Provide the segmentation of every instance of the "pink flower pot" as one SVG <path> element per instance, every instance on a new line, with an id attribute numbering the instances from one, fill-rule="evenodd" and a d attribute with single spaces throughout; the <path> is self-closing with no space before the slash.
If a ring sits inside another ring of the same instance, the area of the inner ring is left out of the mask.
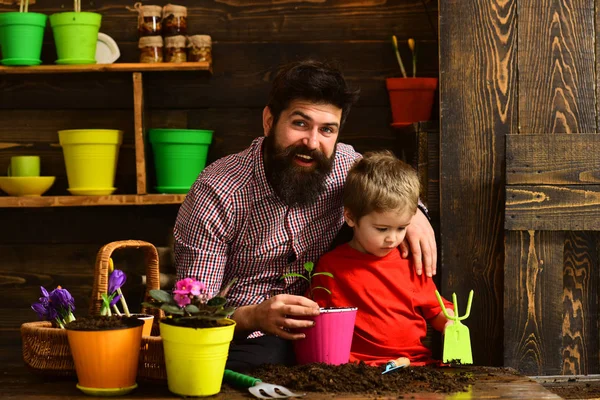
<path id="1" fill-rule="evenodd" d="M 294 347 L 297 363 L 302 364 L 315 363 L 319 362 L 334 365 L 344 364 L 349 362 L 350 353 L 356 316 L 357 308 L 322 308 L 320 315 L 314 318 L 315 326 L 311 328 L 299 329 L 298 332 L 306 333 L 305 339 L 294 341 Z"/>

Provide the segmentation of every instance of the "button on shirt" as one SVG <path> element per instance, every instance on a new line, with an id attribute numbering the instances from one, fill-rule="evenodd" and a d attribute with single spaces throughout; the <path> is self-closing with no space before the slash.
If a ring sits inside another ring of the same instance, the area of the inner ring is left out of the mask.
<path id="1" fill-rule="evenodd" d="M 361 156 L 350 146 L 338 142 L 332 171 L 326 179 L 326 188 L 311 205 L 290 207 L 279 199 L 267 181 L 264 168 L 262 148 L 264 137 L 253 141 L 250 147 L 239 153 L 219 159 L 204 170 L 192 187 L 180 209 L 174 229 L 175 247 L 175 261 L 178 279 L 189 277 L 202 281 L 211 297 L 234 278 L 238 278 L 227 296 L 229 305 L 237 307 L 259 303 L 275 295 L 283 293 L 301 295 L 307 290 L 307 282 L 303 279 L 294 277 L 282 279 L 282 275 L 288 272 L 304 273 L 303 263 L 310 261 L 316 262 L 328 249 L 343 223 L 343 208 L 342 199 L 343 187 L 349 167 Z M 257 331 L 249 337 L 261 335 Z"/>

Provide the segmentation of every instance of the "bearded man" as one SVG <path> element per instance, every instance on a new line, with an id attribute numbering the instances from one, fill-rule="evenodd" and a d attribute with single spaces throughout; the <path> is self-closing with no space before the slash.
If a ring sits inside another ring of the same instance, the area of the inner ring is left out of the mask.
<path id="1" fill-rule="evenodd" d="M 202 281 L 211 297 L 235 277 L 237 281 L 228 294 L 229 305 L 237 307 L 232 317 L 236 322 L 236 334 L 229 353 L 227 368 L 242 372 L 264 363 L 292 364 L 294 360 L 291 342 L 305 336 L 292 330 L 312 326 L 313 321 L 300 318 L 319 315 L 319 305 L 302 295 L 307 289 L 305 280 L 293 277 L 282 279 L 283 274 L 289 272 L 303 273 L 304 262 L 315 262 L 327 251 L 343 224 L 342 192 L 348 170 L 360 155 L 349 145 L 338 143 L 338 138 L 351 107 L 358 98 L 358 91 L 350 89 L 340 70 L 327 64 L 308 60 L 289 64 L 280 69 L 273 82 L 268 104 L 263 111 L 264 137 L 258 138 L 244 151 L 217 160 L 202 172 L 192 187 L 180 209 L 174 229 L 175 257 L 178 279 L 189 277 Z M 423 263 L 427 276 L 434 274 L 437 252 L 433 230 L 422 208 L 413 219 L 401 248 L 404 258 L 411 252 L 417 273 L 421 274 Z"/>

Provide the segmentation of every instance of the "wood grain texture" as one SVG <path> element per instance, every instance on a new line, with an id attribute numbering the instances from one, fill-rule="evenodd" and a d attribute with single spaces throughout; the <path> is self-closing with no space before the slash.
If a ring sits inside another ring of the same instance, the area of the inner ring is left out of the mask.
<path id="1" fill-rule="evenodd" d="M 561 357 L 563 310 L 563 260 L 564 232 L 538 232 L 531 230 L 514 232 L 506 236 L 506 248 L 511 250 L 506 252 L 504 278 L 505 282 L 504 315 L 507 322 L 504 326 L 504 365 L 517 365 L 522 374 L 533 375 L 558 374 L 562 371 Z"/>
<path id="2" fill-rule="evenodd" d="M 420 0 L 349 0 L 286 1 L 218 1 L 178 0 L 176 4 L 186 6 L 188 10 L 188 34 L 210 34 L 215 41 L 234 41 L 245 42 L 260 41 L 271 38 L 292 43 L 302 37 L 312 40 L 388 40 L 395 33 L 401 41 L 410 37 L 436 39 L 436 33 L 430 24 Z M 122 0 L 96 0 L 83 5 L 83 10 L 97 12 L 103 15 L 101 31 L 111 36 L 119 43 L 123 41 L 137 41 L 137 13 L 129 11 L 126 7 L 133 7 L 133 3 Z M 61 0 L 48 0 L 35 5 L 35 11 L 50 15 L 56 12 L 72 11 L 72 4 Z M 432 0 L 424 0 L 432 14 L 431 22 L 437 25 L 437 3 Z M 10 8 L 0 6 L 0 12 Z"/>
<path id="3" fill-rule="evenodd" d="M 596 374 L 600 371 L 599 348 L 599 338 L 597 334 L 599 326 L 597 315 L 599 310 L 597 298 L 598 294 L 598 276 L 594 273 L 599 257 L 597 245 L 598 234 L 593 232 L 566 232 L 564 257 L 562 344 L 561 348 L 562 362 L 561 375 L 583 375 Z"/>
<path id="4" fill-rule="evenodd" d="M 598 182 L 593 163 L 586 154 L 579 153 L 589 151 L 597 139 L 573 138 L 558 134 L 577 134 L 597 131 L 594 55 L 595 27 L 595 6 L 593 0 L 570 1 L 523 1 L 519 3 L 519 131 L 527 134 L 534 132 L 558 138 L 539 139 L 536 156 L 525 145 L 519 150 L 526 161 L 507 171 L 513 183 L 548 183 L 552 185 L 507 187 L 506 225 L 510 229 L 581 230 L 596 229 L 597 187 L 588 184 Z M 564 286 L 561 295 L 561 315 L 547 315 L 553 319 L 543 321 L 553 327 L 558 319 L 563 326 L 562 340 L 550 358 L 538 356 L 519 359 L 510 356 L 510 350 L 516 346 L 523 352 L 526 345 L 513 343 L 514 337 L 505 339 L 509 346 L 505 351 L 506 364 L 521 370 L 570 373 L 591 367 L 578 355 L 583 343 L 595 343 L 596 339 L 587 337 L 583 326 L 575 316 L 580 314 L 579 304 L 587 304 L 586 292 L 574 289 L 581 285 L 580 278 L 571 278 L 575 271 L 577 276 L 591 275 L 591 265 L 580 254 L 590 252 L 586 234 L 571 232 L 568 237 L 571 245 L 555 243 L 556 252 L 562 251 L 566 263 L 563 270 L 555 269 L 552 286 L 540 289 L 550 293 L 558 279 Z M 516 252 L 514 244 L 524 232 L 507 232 L 506 257 Z M 531 342 L 541 339 L 544 333 L 532 333 Z M 527 268 L 526 260 L 521 259 L 519 269 Z M 557 232 L 537 232 L 536 235 L 552 235 Z M 537 169 L 526 172 L 533 164 Z M 544 307 L 556 307 L 543 302 Z"/>
<path id="5" fill-rule="evenodd" d="M 600 187 L 596 185 L 584 186 L 569 186 L 532 185 L 530 186 L 515 185 L 506 187 L 506 211 L 505 230 L 600 230 Z"/>
<path id="6" fill-rule="evenodd" d="M 211 64 L 207 62 L 187 62 L 182 64 L 164 63 L 125 63 L 103 64 L 73 65 L 45 65 L 21 67 L 8 67 L 0 66 L 0 75 L 16 75 L 49 74 L 67 74 L 101 72 L 136 72 L 159 71 L 211 71 Z"/>
<path id="7" fill-rule="evenodd" d="M 144 139 L 144 128 L 143 124 L 144 118 L 144 100 L 143 77 L 141 73 L 137 72 L 133 74 L 134 120 L 135 164 L 136 162 L 136 192 L 139 196 L 147 193 L 146 164 L 146 155 Z"/>
<path id="8" fill-rule="evenodd" d="M 518 2 L 519 30 L 518 66 L 519 70 L 519 124 L 521 132 L 560 133 L 583 133 L 596 131 L 595 70 L 594 45 L 595 37 L 595 9 L 594 0 L 529 0 Z"/>
<path id="9" fill-rule="evenodd" d="M 525 184 L 576 185 L 600 184 L 600 135 L 594 134 L 555 134 L 548 134 L 530 135 L 524 134 L 506 135 L 506 185 Z"/>
<path id="10" fill-rule="evenodd" d="M 442 249 L 441 267 L 442 287 L 446 295 L 456 292 L 463 302 L 472 288 L 475 294 L 471 316 L 466 322 L 470 329 L 475 363 L 487 365 L 502 365 L 503 297 L 503 239 L 502 235 L 504 196 L 503 180 L 504 136 L 516 130 L 516 1 L 497 1 L 459 2 L 441 0 L 440 5 L 440 97 L 441 101 L 440 122 L 440 201 Z"/>
<path id="11" fill-rule="evenodd" d="M 158 72 L 144 73 L 147 106 L 151 108 L 204 108 L 208 107 L 229 108 L 261 108 L 265 105 L 271 80 L 280 64 L 309 57 L 337 62 L 352 86 L 361 88 L 361 97 L 357 106 L 370 106 L 389 107 L 389 100 L 384 78 L 399 75 L 399 69 L 389 41 L 340 42 L 305 42 L 300 37 L 297 43 L 264 42 L 246 43 L 227 43 L 213 46 L 214 71 L 212 75 L 204 71 Z M 97 73 L 66 75 L 8 75 L 0 81 L 0 109 L 78 109 L 105 108 L 132 109 L 131 80 L 127 73 L 104 72 Z M 437 44 L 428 42 L 422 45 L 424 54 L 419 61 L 419 75 L 424 76 L 438 76 Z M 137 47 L 134 43 L 136 57 L 139 57 Z M 408 50 L 402 57 L 409 59 Z"/>
<path id="12" fill-rule="evenodd" d="M 33 244 L 94 244 L 100 246 L 111 241 L 133 239 L 144 240 L 159 246 L 165 245 L 172 230 L 179 207 L 178 205 L 151 205 L 140 207 L 67 207 L 45 208 L 0 208 L 0 220 L 3 228 L 0 232 L 0 243 L 4 245 Z M 65 261 L 61 258 L 53 258 L 49 263 L 61 264 Z"/>
<path id="13" fill-rule="evenodd" d="M 0 207 L 15 207 L 19 208 L 26 207 L 79 207 L 102 206 L 131 206 L 167 204 L 181 204 L 186 195 L 158 194 L 143 194 L 141 195 L 120 195 L 98 196 L 50 196 L 28 197 L 0 196 Z"/>

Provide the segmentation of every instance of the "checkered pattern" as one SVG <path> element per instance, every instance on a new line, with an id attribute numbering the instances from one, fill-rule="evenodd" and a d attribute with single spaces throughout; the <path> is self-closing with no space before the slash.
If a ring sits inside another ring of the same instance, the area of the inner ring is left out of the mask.
<path id="1" fill-rule="evenodd" d="M 262 149 L 263 138 L 257 138 L 249 148 L 239 153 L 225 157 L 213 163 L 206 168 L 192 187 L 180 209 L 174 230 L 175 244 L 175 260 L 178 278 L 191 277 L 204 282 L 210 295 L 217 293 L 223 285 L 237 277 L 236 282 L 228 295 L 229 304 L 235 307 L 259 303 L 272 296 L 283 293 L 302 295 L 308 287 L 303 279 L 295 278 L 280 279 L 285 272 L 304 273 L 303 264 L 308 261 L 317 261 L 327 250 L 343 223 L 342 191 L 347 172 L 353 163 L 360 156 L 350 145 L 338 144 L 332 172 L 326 180 L 326 188 L 313 205 L 305 207 L 289 207 L 277 197 L 266 179 L 263 162 Z M 250 337 L 261 335 L 255 332 Z"/>

